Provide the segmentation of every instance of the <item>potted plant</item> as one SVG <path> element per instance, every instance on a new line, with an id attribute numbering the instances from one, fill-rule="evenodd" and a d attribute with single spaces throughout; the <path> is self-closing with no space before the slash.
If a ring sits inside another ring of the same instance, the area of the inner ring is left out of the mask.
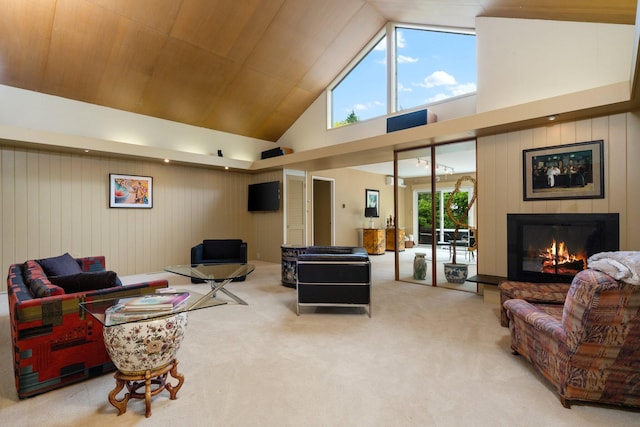
<path id="1" fill-rule="evenodd" d="M 452 263 L 444 263 L 444 271 L 447 281 L 451 283 L 464 283 L 468 275 L 468 265 L 463 263 L 457 263 L 456 250 L 460 228 L 468 228 L 468 214 L 476 199 L 477 189 L 476 178 L 466 175 L 459 178 L 456 183 L 454 191 L 450 195 L 445 206 L 446 214 L 453 222 L 455 226 L 453 240 L 451 243 L 452 247 Z M 473 195 L 467 202 L 465 207 L 454 206 L 455 195 L 459 193 L 461 184 L 466 181 L 470 181 L 473 185 Z"/>

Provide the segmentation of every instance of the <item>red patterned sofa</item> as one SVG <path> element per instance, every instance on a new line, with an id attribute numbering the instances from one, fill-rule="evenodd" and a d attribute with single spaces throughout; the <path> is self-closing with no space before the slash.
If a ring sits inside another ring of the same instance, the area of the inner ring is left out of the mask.
<path id="1" fill-rule="evenodd" d="M 511 347 L 514 353 L 524 356 L 556 389 L 564 406 L 568 408 L 571 401 L 588 401 L 625 406 L 640 407 L 640 286 L 619 281 L 604 273 L 590 268 L 578 273 L 573 279 L 563 306 L 545 307 L 519 299 L 509 299 L 503 303 L 508 316 L 511 336 Z"/>
<path id="2" fill-rule="evenodd" d="M 154 293 L 157 288 L 167 287 L 168 281 L 161 280 L 122 286 L 115 273 L 105 271 L 105 256 L 96 256 L 75 259 L 81 272 L 68 275 L 48 276 L 40 262 L 33 260 L 9 266 L 7 282 L 15 381 L 18 397 L 25 398 L 114 370 L 114 366 L 111 362 L 104 346 L 101 324 L 85 314 L 79 307 L 78 302 L 138 294 Z M 78 290 L 84 285 L 88 290 Z M 52 282 L 59 282 L 60 287 Z M 66 254 L 68 259 L 75 260 Z"/>

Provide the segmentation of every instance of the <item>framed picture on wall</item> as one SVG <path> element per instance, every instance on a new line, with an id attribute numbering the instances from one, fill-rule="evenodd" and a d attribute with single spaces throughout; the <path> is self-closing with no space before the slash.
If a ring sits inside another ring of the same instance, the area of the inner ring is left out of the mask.
<path id="1" fill-rule="evenodd" d="M 373 217 L 379 217 L 379 191 L 371 189 L 366 189 L 365 212 L 365 216 L 370 218 Z"/>
<path id="2" fill-rule="evenodd" d="M 538 200 L 604 198 L 604 173 L 603 140 L 523 150 L 523 197 L 525 201 Z"/>
<path id="3" fill-rule="evenodd" d="M 109 174 L 109 208 L 152 208 L 153 182 L 153 178 L 148 176 L 123 175 L 119 174 Z"/>

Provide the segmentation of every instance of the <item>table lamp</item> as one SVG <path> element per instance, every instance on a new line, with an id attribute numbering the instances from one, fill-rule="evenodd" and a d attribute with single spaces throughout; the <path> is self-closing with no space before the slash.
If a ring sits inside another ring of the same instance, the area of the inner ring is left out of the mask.
<path id="1" fill-rule="evenodd" d="M 373 219 L 374 217 L 378 217 L 377 209 L 374 207 L 366 207 L 365 210 L 364 214 L 366 218 L 370 218 L 370 228 L 374 228 Z"/>

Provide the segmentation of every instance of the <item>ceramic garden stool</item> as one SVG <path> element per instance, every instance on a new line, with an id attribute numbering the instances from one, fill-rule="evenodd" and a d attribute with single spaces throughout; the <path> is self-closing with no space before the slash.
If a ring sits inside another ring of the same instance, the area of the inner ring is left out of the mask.
<path id="1" fill-rule="evenodd" d="M 426 253 L 418 252 L 415 254 L 413 266 L 413 278 L 417 280 L 425 280 L 427 271 L 427 263 L 425 257 Z"/>
<path id="2" fill-rule="evenodd" d="M 177 372 L 178 360 L 174 359 L 165 367 L 158 369 L 149 370 L 139 373 L 125 373 L 118 371 L 113 375 L 116 380 L 116 386 L 109 394 L 109 402 L 119 411 L 118 415 L 125 413 L 127 404 L 130 399 L 145 399 L 145 417 L 151 417 L 151 398 L 166 389 L 169 393 L 171 400 L 176 400 L 177 394 L 184 382 L 184 376 Z M 128 391 L 121 400 L 115 396 L 126 386 Z M 176 386 L 167 381 L 168 374 L 179 381 Z M 141 391 L 144 386 L 143 393 Z"/>
<path id="3" fill-rule="evenodd" d="M 117 385 L 109 394 L 109 402 L 119 411 L 118 415 L 125 413 L 127 404 L 130 399 L 144 399 L 146 407 L 145 416 L 149 417 L 151 413 L 151 398 L 164 390 L 168 390 L 171 400 L 176 400 L 178 392 L 184 383 L 184 376 L 177 372 L 178 361 L 175 356 L 183 338 L 187 323 L 187 313 L 183 312 L 158 318 L 127 323 L 104 328 L 103 332 L 106 348 L 117 370 L 114 376 Z M 127 391 L 122 399 L 118 399 L 117 395 L 126 385 Z M 174 386 L 169 380 L 169 376 L 178 381 Z"/>

